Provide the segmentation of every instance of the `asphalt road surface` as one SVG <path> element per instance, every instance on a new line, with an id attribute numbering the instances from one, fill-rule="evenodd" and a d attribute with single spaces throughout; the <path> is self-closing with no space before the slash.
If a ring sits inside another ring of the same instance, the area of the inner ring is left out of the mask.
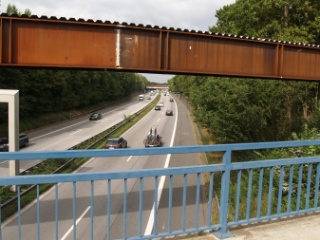
<path id="1" fill-rule="evenodd" d="M 125 116 L 129 116 L 139 111 L 154 99 L 153 95 L 151 100 L 138 101 L 138 96 L 131 99 L 131 101 L 107 108 L 98 112 L 102 113 L 102 119 L 93 121 L 88 120 L 90 115 L 84 116 L 37 130 L 28 133 L 30 141 L 29 146 L 20 150 L 21 151 L 33 151 L 56 150 L 66 150 L 92 137 L 116 124 L 124 119 Z M 32 160 L 20 161 L 20 172 L 24 171 L 28 169 L 41 161 L 40 159 L 38 160 Z M 8 161 L 0 161 L 0 176 L 9 176 Z"/>
<path id="2" fill-rule="evenodd" d="M 56 192 L 58 192 L 59 204 L 59 240 L 74 239 L 74 231 L 73 208 L 76 207 L 77 222 L 76 229 L 76 239 L 90 239 L 90 201 L 91 183 L 84 182 L 75 184 L 67 183 L 56 185 L 57 189 L 53 188 L 41 197 L 40 204 L 40 233 L 41 239 L 55 239 L 55 204 Z M 128 146 L 132 148 L 144 147 L 143 141 L 149 131 L 150 127 L 155 127 L 162 138 L 164 146 L 181 145 L 195 145 L 196 141 L 191 124 L 191 119 L 188 111 L 181 103 L 177 97 L 175 102 L 170 102 L 168 96 L 162 96 L 163 108 L 159 111 L 152 111 L 137 124 L 126 132 L 123 136 L 128 142 Z M 76 172 L 124 171 L 129 170 L 195 165 L 199 164 L 199 156 L 195 154 L 188 154 L 184 155 L 165 155 L 100 158 L 92 158 Z M 168 179 L 162 178 L 159 185 L 159 205 L 154 207 L 154 179 L 145 179 L 144 183 L 143 204 L 143 233 L 150 234 L 154 223 L 153 212 L 156 207 L 159 212 L 157 223 L 158 232 L 166 231 L 168 220 Z M 94 207 L 94 239 L 106 239 L 107 235 L 106 229 L 107 223 L 107 198 L 108 186 L 106 181 L 99 181 L 94 183 L 95 202 Z M 111 227 L 110 231 L 111 239 L 123 238 L 123 216 L 124 200 L 123 196 L 124 181 L 112 181 L 111 188 Z M 139 180 L 128 180 L 125 185 L 128 190 L 126 201 L 127 213 L 126 217 L 127 227 L 126 232 L 127 236 L 138 236 L 137 230 L 139 209 Z M 37 233 L 37 207 L 34 203 L 23 209 L 21 218 L 22 230 L 22 239 L 36 239 Z M 176 177 L 174 182 L 172 220 L 172 230 L 181 229 L 182 195 L 183 177 Z M 195 194 L 196 176 L 188 177 L 186 220 L 183 224 L 187 228 L 194 227 L 195 204 L 196 200 Z M 3 224 L 2 235 L 4 239 L 18 239 L 17 224 L 18 218 L 14 216 Z M 84 128 L 93 128 L 97 125 L 106 125 L 108 121 L 104 122 L 100 120 L 85 127 L 77 127 L 67 131 L 67 136 L 57 132 L 58 138 L 77 135 L 81 136 L 86 134 Z M 201 194 L 200 199 L 202 203 L 199 212 L 199 225 L 204 225 L 206 204 Z M 115 114 L 117 119 L 127 106 L 103 115 L 103 120 L 110 120 Z M 165 109 L 172 109 L 175 116 L 165 116 Z M 77 201 L 73 201 L 74 189 L 76 193 Z M 75 123 L 73 126 L 83 125 Z M 57 136 L 53 132 L 51 136 Z"/>

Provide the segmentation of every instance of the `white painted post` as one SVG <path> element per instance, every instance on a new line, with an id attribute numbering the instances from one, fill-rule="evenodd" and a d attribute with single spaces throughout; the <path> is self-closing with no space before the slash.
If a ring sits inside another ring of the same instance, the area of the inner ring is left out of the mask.
<path id="1" fill-rule="evenodd" d="M 19 149 L 19 91 L 17 90 L 1 90 L 0 88 L 0 102 L 3 102 L 8 103 L 9 116 L 7 117 L 9 118 L 8 129 L 9 134 L 8 135 L 9 151 L 11 152 L 18 151 Z M 19 175 L 20 171 L 19 160 L 9 160 L 9 176 L 14 176 Z"/>

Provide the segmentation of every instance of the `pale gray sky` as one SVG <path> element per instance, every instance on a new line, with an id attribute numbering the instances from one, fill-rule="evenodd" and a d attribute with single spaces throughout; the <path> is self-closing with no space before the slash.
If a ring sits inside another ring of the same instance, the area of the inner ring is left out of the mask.
<path id="1" fill-rule="evenodd" d="M 215 15 L 217 10 L 221 8 L 225 5 L 231 4 L 236 2 L 236 0 L 156 0 L 87 0 L 66 0 L 62 1 L 56 0 L 0 0 L 1 5 L 0 12 L 6 12 L 7 4 L 14 4 L 22 13 L 26 9 L 30 9 L 33 14 L 39 16 L 51 16 L 81 19 L 82 18 L 86 20 L 90 19 L 115 22 L 114 21 L 156 26 L 163 27 L 169 27 L 193 30 L 198 30 L 207 31 L 209 27 L 216 24 L 216 20 Z M 143 74 L 149 81 L 158 82 L 165 82 L 173 76 L 171 75 L 149 74 Z"/>

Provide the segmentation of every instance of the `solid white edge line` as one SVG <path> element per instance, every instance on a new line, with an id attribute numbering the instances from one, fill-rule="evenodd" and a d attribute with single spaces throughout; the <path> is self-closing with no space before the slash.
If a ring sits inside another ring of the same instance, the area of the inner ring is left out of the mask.
<path id="1" fill-rule="evenodd" d="M 86 213 L 90 210 L 91 206 L 88 206 L 87 208 L 77 220 L 76 223 L 76 225 L 80 222 Z M 73 230 L 74 226 L 72 225 L 69 229 L 60 240 L 65 240 L 72 230 Z"/>
<path id="2" fill-rule="evenodd" d="M 159 208 L 158 207 L 161 197 L 166 176 L 162 176 L 160 179 L 158 190 L 158 196 L 157 203 L 156 207 L 154 202 L 149 218 L 144 235 L 151 235 L 153 229 L 154 221 L 154 217 L 155 207 Z M 178 115 L 178 111 L 176 111 L 177 113 L 175 114 L 176 116 L 174 129 L 172 137 L 170 144 L 170 147 L 174 146 L 173 145 L 174 139 L 176 132 Z M 166 158 L 166 162 L 165 163 L 164 168 L 168 168 L 170 162 L 171 154 L 168 154 Z M 175 101 L 176 109 L 178 109 L 177 106 L 176 102 Z"/>
<path id="3" fill-rule="evenodd" d="M 131 156 L 125 161 L 129 162 L 131 160 L 132 156 Z"/>
<path id="4" fill-rule="evenodd" d="M 68 135 L 71 136 L 78 133 L 82 131 L 82 129 L 80 129 Z"/>

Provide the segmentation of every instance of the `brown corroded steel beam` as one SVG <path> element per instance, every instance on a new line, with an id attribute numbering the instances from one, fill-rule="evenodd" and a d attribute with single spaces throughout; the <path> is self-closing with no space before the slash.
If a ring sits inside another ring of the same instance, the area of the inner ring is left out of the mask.
<path id="1" fill-rule="evenodd" d="M 224 76 L 251 77 L 275 79 L 312 80 L 320 80 L 320 46 L 308 45 L 296 43 L 288 43 L 271 40 L 219 34 L 207 32 L 183 30 L 163 27 L 164 28 L 123 23 L 68 19 L 51 17 L 21 17 L 2 14 L 0 18 L 0 67 L 68 68 L 85 69 L 105 69 L 109 70 L 143 72 L 169 74 L 182 74 Z"/>

